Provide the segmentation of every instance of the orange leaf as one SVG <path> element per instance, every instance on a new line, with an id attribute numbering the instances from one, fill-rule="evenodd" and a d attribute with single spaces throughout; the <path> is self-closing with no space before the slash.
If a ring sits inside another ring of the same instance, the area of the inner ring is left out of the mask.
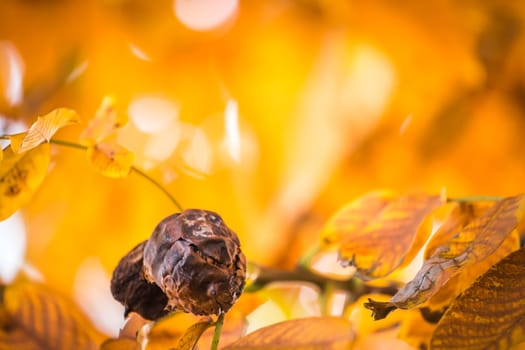
<path id="1" fill-rule="evenodd" d="M 174 350 L 193 350 L 195 346 L 204 332 L 209 328 L 213 326 L 213 323 L 209 321 L 201 321 L 190 326 L 178 340 Z"/>
<path id="2" fill-rule="evenodd" d="M 12 148 L 18 153 L 25 152 L 39 145 L 44 142 L 48 142 L 55 133 L 61 128 L 68 125 L 77 123 L 79 122 L 79 118 L 76 112 L 70 109 L 63 108 L 59 108 L 41 117 L 38 117 L 36 122 L 33 123 L 22 141 L 18 149 Z"/>
<path id="3" fill-rule="evenodd" d="M 436 350 L 443 349 L 507 349 L 512 345 L 525 341 L 525 247 L 506 257 L 492 267 L 469 288 L 455 300 L 440 321 L 431 339 L 431 348 Z"/>
<path id="4" fill-rule="evenodd" d="M 454 275 L 466 267 L 490 257 L 512 232 L 521 220 L 525 204 L 525 198 L 522 194 L 517 196 L 506 198 L 496 203 L 481 216 L 474 219 L 449 241 L 436 249 L 432 256 L 425 261 L 413 280 L 408 283 L 393 296 L 389 302 L 376 302 L 371 300 L 365 306 L 372 310 L 376 319 L 384 318 L 388 313 L 397 308 L 408 309 L 419 305 L 425 302 L 439 291 L 443 285 L 449 281 Z"/>
<path id="5" fill-rule="evenodd" d="M 81 133 L 80 138 L 83 143 L 89 145 L 97 144 L 105 140 L 109 137 L 119 128 L 123 126 L 127 123 L 127 116 L 123 113 L 119 113 L 119 112 L 115 105 L 115 98 L 106 95 L 102 101 L 93 119 L 89 123 L 86 129 Z"/>
<path id="6" fill-rule="evenodd" d="M 24 132 L 16 134 L 10 135 L 9 134 L 10 145 L 12 150 L 16 153 L 21 153 L 19 151 L 25 138 L 27 134 L 27 132 Z"/>
<path id="7" fill-rule="evenodd" d="M 50 156 L 50 151 L 49 144 L 43 144 L 22 154 L 15 153 L 10 146 L 5 149 L 4 154 L 4 158 L 0 164 L 0 221 L 8 217 L 29 201 L 44 179 L 47 173 Z"/>
<path id="8" fill-rule="evenodd" d="M 28 282 L 17 282 L 12 285 L 0 287 L 0 348 L 33 349 L 97 349 L 102 340 L 103 336 L 96 331 L 87 320 L 76 308 L 73 304 L 41 285 Z"/>
<path id="9" fill-rule="evenodd" d="M 432 324 L 426 321 L 422 316 L 418 309 L 409 311 L 405 314 L 400 327 L 398 337 L 409 344 L 415 349 L 428 349 L 429 341 L 432 334 L 436 327 L 436 324 Z"/>
<path id="10" fill-rule="evenodd" d="M 212 325 L 212 320 L 199 317 L 186 313 L 179 312 L 173 313 L 165 317 L 154 323 L 147 333 L 139 335 L 139 342 L 142 342 L 142 338 L 147 339 L 146 350 L 157 350 L 173 348 L 174 344 L 183 345 L 191 344 L 191 341 L 197 341 L 203 332 Z M 179 349 L 185 349 L 183 347 Z"/>
<path id="11" fill-rule="evenodd" d="M 377 192 L 369 193 L 361 197 L 346 205 L 330 218 L 324 227 L 321 236 L 323 242 L 329 244 L 340 243 L 346 239 L 350 234 L 364 229 L 370 222 L 374 218 L 380 215 L 383 210 L 395 197 L 392 193 L 384 191 L 385 192 Z"/>
<path id="12" fill-rule="evenodd" d="M 450 304 L 450 302 L 454 299 L 467 288 L 480 276 L 486 272 L 489 268 L 520 247 L 520 241 L 518 231 L 514 230 L 501 244 L 494 253 L 484 259 L 468 265 L 461 269 L 448 281 L 428 300 L 426 304 L 429 309 L 434 310 L 442 309 Z"/>
<path id="13" fill-rule="evenodd" d="M 119 145 L 115 142 L 108 141 L 100 144 L 96 144 L 88 148 L 87 153 L 88 157 L 95 169 L 105 176 L 113 178 L 118 178 L 127 176 L 130 172 L 134 161 L 134 156 L 132 152 Z"/>
<path id="14" fill-rule="evenodd" d="M 244 337 L 224 348 L 224 350 L 248 350 L 252 349 L 265 350 L 278 350 L 293 349 L 297 350 L 306 349 L 312 350 L 349 349 L 354 341 L 354 336 L 349 322 L 343 318 L 329 317 L 314 317 L 287 321 L 275 324 L 258 330 Z"/>
<path id="15" fill-rule="evenodd" d="M 424 258 L 427 259 L 434 253 L 436 249 L 450 240 L 459 232 L 471 221 L 475 218 L 481 216 L 490 206 L 495 205 L 493 201 L 485 201 L 481 202 L 459 202 L 449 203 L 452 207 L 450 211 L 439 228 L 428 243 L 426 247 Z"/>
<path id="16" fill-rule="evenodd" d="M 108 339 L 101 344 L 100 350 L 139 350 L 141 349 L 141 345 L 135 340 L 126 338 L 122 338 L 120 339 Z"/>
<path id="17" fill-rule="evenodd" d="M 416 194 L 392 198 L 389 194 L 371 194 L 343 208 L 330 219 L 322 234 L 323 239 L 328 242 L 340 242 L 340 257 L 344 264 L 357 267 L 357 274 L 364 278 L 378 278 L 388 275 L 403 263 L 408 263 L 415 255 L 424 243 L 431 231 L 431 226 L 429 220 L 425 220 L 428 214 L 436 208 L 443 204 L 443 199 L 437 195 Z"/>

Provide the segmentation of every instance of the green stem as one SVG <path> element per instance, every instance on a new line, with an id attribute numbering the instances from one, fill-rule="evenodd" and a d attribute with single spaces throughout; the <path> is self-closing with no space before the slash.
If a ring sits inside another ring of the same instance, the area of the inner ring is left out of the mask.
<path id="1" fill-rule="evenodd" d="M 132 165 L 131 171 L 139 175 L 155 186 L 167 196 L 170 200 L 178 209 L 178 210 L 183 211 L 183 209 L 179 202 L 169 193 L 163 185 L 140 169 Z M 89 148 L 84 145 L 68 141 L 55 139 L 52 139 L 48 142 L 58 145 L 77 149 L 86 150 Z"/>
<path id="2" fill-rule="evenodd" d="M 225 313 L 221 312 L 218 317 L 217 321 L 215 323 L 215 328 L 213 337 L 211 345 L 211 350 L 217 350 L 219 342 L 223 324 L 224 323 L 224 319 Z"/>

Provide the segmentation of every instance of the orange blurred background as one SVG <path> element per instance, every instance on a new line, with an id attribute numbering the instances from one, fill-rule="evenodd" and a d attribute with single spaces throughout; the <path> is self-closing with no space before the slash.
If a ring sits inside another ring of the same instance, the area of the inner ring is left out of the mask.
<path id="1" fill-rule="evenodd" d="M 11 0 L 0 2 L 0 125 L 6 134 L 22 128 L 56 107 L 69 107 L 79 112 L 84 123 L 61 130 L 56 138 L 76 141 L 106 95 L 114 97 L 121 112 L 129 116 L 129 124 L 118 132 L 118 141 L 136 154 L 136 165 L 158 180 L 187 208 L 202 208 L 217 211 L 239 235 L 249 261 L 288 268 L 317 240 L 320 226 L 338 207 L 367 191 L 385 187 L 402 193 L 416 191 L 438 193 L 444 190 L 451 198 L 472 195 L 508 195 L 521 192 L 525 171 L 525 144 L 521 139 L 525 131 L 525 1 L 369 1 L 275 0 L 265 1 L 205 0 L 195 1 L 97 0 Z M 54 147 L 50 173 L 30 204 L 21 211 L 27 239 L 23 250 L 26 263 L 37 270 L 47 283 L 74 297 L 87 311 L 116 310 L 114 321 L 108 321 L 107 330 L 121 319 L 120 311 L 109 295 L 108 279 L 118 260 L 135 244 L 148 238 L 157 222 L 177 210 L 159 190 L 135 174 L 119 180 L 105 178 L 92 169 L 81 151 Z"/>

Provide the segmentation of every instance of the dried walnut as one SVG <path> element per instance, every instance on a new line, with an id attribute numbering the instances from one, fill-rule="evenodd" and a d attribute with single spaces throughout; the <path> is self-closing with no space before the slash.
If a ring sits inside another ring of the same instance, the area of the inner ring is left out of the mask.
<path id="1" fill-rule="evenodd" d="M 180 310 L 198 315 L 218 314 L 229 310 L 241 293 L 244 286 L 246 263 L 237 235 L 227 227 L 219 215 L 211 211 L 190 209 L 163 219 L 157 226 L 149 240 L 138 245 L 120 261 L 113 274 L 111 289 L 114 297 L 126 306 L 126 313 L 133 311 L 148 319 L 156 319 L 174 310 Z"/>

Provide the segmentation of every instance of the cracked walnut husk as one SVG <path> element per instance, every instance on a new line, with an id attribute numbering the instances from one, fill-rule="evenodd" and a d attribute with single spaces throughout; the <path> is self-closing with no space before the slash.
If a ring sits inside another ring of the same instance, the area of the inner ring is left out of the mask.
<path id="1" fill-rule="evenodd" d="M 111 288 L 114 297 L 126 306 L 126 312 L 134 311 L 149 319 L 156 319 L 171 311 L 180 310 L 198 315 L 210 315 L 228 311 L 240 295 L 244 286 L 246 270 L 246 260 L 240 248 L 240 243 L 236 234 L 227 227 L 219 215 L 210 211 L 195 209 L 190 209 L 163 219 L 156 227 L 149 240 L 140 244 L 124 257 L 114 271 Z M 164 298 L 158 296 L 159 290 Z"/>

